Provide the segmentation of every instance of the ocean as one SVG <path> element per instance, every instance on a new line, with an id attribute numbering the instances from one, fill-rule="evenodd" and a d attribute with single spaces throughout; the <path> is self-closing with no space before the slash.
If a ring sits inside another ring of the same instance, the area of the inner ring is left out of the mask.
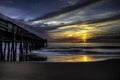
<path id="1" fill-rule="evenodd" d="M 113 59 L 113 58 L 115 59 L 120 58 L 120 43 L 49 43 L 47 48 L 42 48 L 44 49 L 38 50 L 33 51 L 31 52 L 37 55 L 40 55 L 47 56 L 48 60 L 47 58 L 47 62 L 89 62 L 100 61 L 104 60 Z"/>

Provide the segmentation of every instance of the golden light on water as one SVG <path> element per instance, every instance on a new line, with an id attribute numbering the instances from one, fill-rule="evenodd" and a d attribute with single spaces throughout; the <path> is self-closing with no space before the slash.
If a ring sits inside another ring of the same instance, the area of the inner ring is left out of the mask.
<path id="1" fill-rule="evenodd" d="M 83 56 L 83 61 L 87 62 L 88 61 L 88 57 L 87 56 Z"/>
<path id="2" fill-rule="evenodd" d="M 76 55 L 74 56 L 55 56 L 51 58 L 52 60 L 50 61 L 54 61 L 65 62 L 91 62 L 96 60 L 92 57 L 88 55 Z"/>
<path id="3" fill-rule="evenodd" d="M 86 55 L 82 55 L 78 57 L 74 60 L 76 61 L 81 62 L 89 62 L 93 61 L 93 58 L 90 56 Z"/>
<path id="4" fill-rule="evenodd" d="M 93 60 L 91 58 L 85 55 L 84 55 L 82 60 L 83 62 L 87 62 Z"/>

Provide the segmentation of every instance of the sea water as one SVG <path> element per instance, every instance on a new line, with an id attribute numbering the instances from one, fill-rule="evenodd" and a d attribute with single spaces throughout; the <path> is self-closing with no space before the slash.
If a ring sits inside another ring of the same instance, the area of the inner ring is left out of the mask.
<path id="1" fill-rule="evenodd" d="M 120 43 L 49 43 L 47 48 L 43 48 L 42 50 L 38 50 L 32 51 L 32 53 L 36 53 L 38 55 L 43 55 L 47 56 L 48 60 L 46 61 L 51 62 L 87 62 L 100 61 L 104 60 L 120 58 Z"/>

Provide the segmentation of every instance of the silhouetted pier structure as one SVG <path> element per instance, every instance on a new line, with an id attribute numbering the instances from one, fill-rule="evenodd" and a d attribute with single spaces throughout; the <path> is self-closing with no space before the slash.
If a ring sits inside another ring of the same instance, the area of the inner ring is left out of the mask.
<path id="1" fill-rule="evenodd" d="M 16 61 L 18 57 L 19 60 L 17 61 L 23 61 L 27 60 L 27 53 L 31 52 L 32 50 L 41 49 L 43 47 L 45 47 L 46 41 L 33 33 L 28 30 L 24 29 L 22 25 L 18 22 L 5 16 L 0 14 L 0 61 Z M 26 26 L 28 25 L 23 25 Z"/>

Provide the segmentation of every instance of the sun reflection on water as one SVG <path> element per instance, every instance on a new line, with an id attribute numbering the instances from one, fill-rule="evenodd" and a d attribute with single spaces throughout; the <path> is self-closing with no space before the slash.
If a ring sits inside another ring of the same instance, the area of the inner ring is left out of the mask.
<path id="1" fill-rule="evenodd" d="M 90 56 L 86 55 L 83 55 L 79 56 L 72 60 L 75 61 L 73 60 L 80 62 L 89 62 L 93 61 L 93 58 Z"/>
<path id="2" fill-rule="evenodd" d="M 83 61 L 85 62 L 89 61 L 89 58 L 87 56 L 83 56 Z"/>
<path id="3" fill-rule="evenodd" d="M 49 61 L 52 62 L 91 62 L 102 61 L 112 59 L 120 58 L 120 56 L 116 55 L 90 55 L 87 54 L 83 55 L 66 55 L 56 56 L 52 56 L 50 57 L 49 55 L 48 63 Z"/>
<path id="4" fill-rule="evenodd" d="M 58 62 L 56 61 L 61 62 L 89 62 L 96 61 L 94 57 L 87 55 L 78 55 L 74 56 L 53 56 L 55 57 L 52 56 L 51 60 L 52 58 L 51 62 L 52 61 Z"/>

